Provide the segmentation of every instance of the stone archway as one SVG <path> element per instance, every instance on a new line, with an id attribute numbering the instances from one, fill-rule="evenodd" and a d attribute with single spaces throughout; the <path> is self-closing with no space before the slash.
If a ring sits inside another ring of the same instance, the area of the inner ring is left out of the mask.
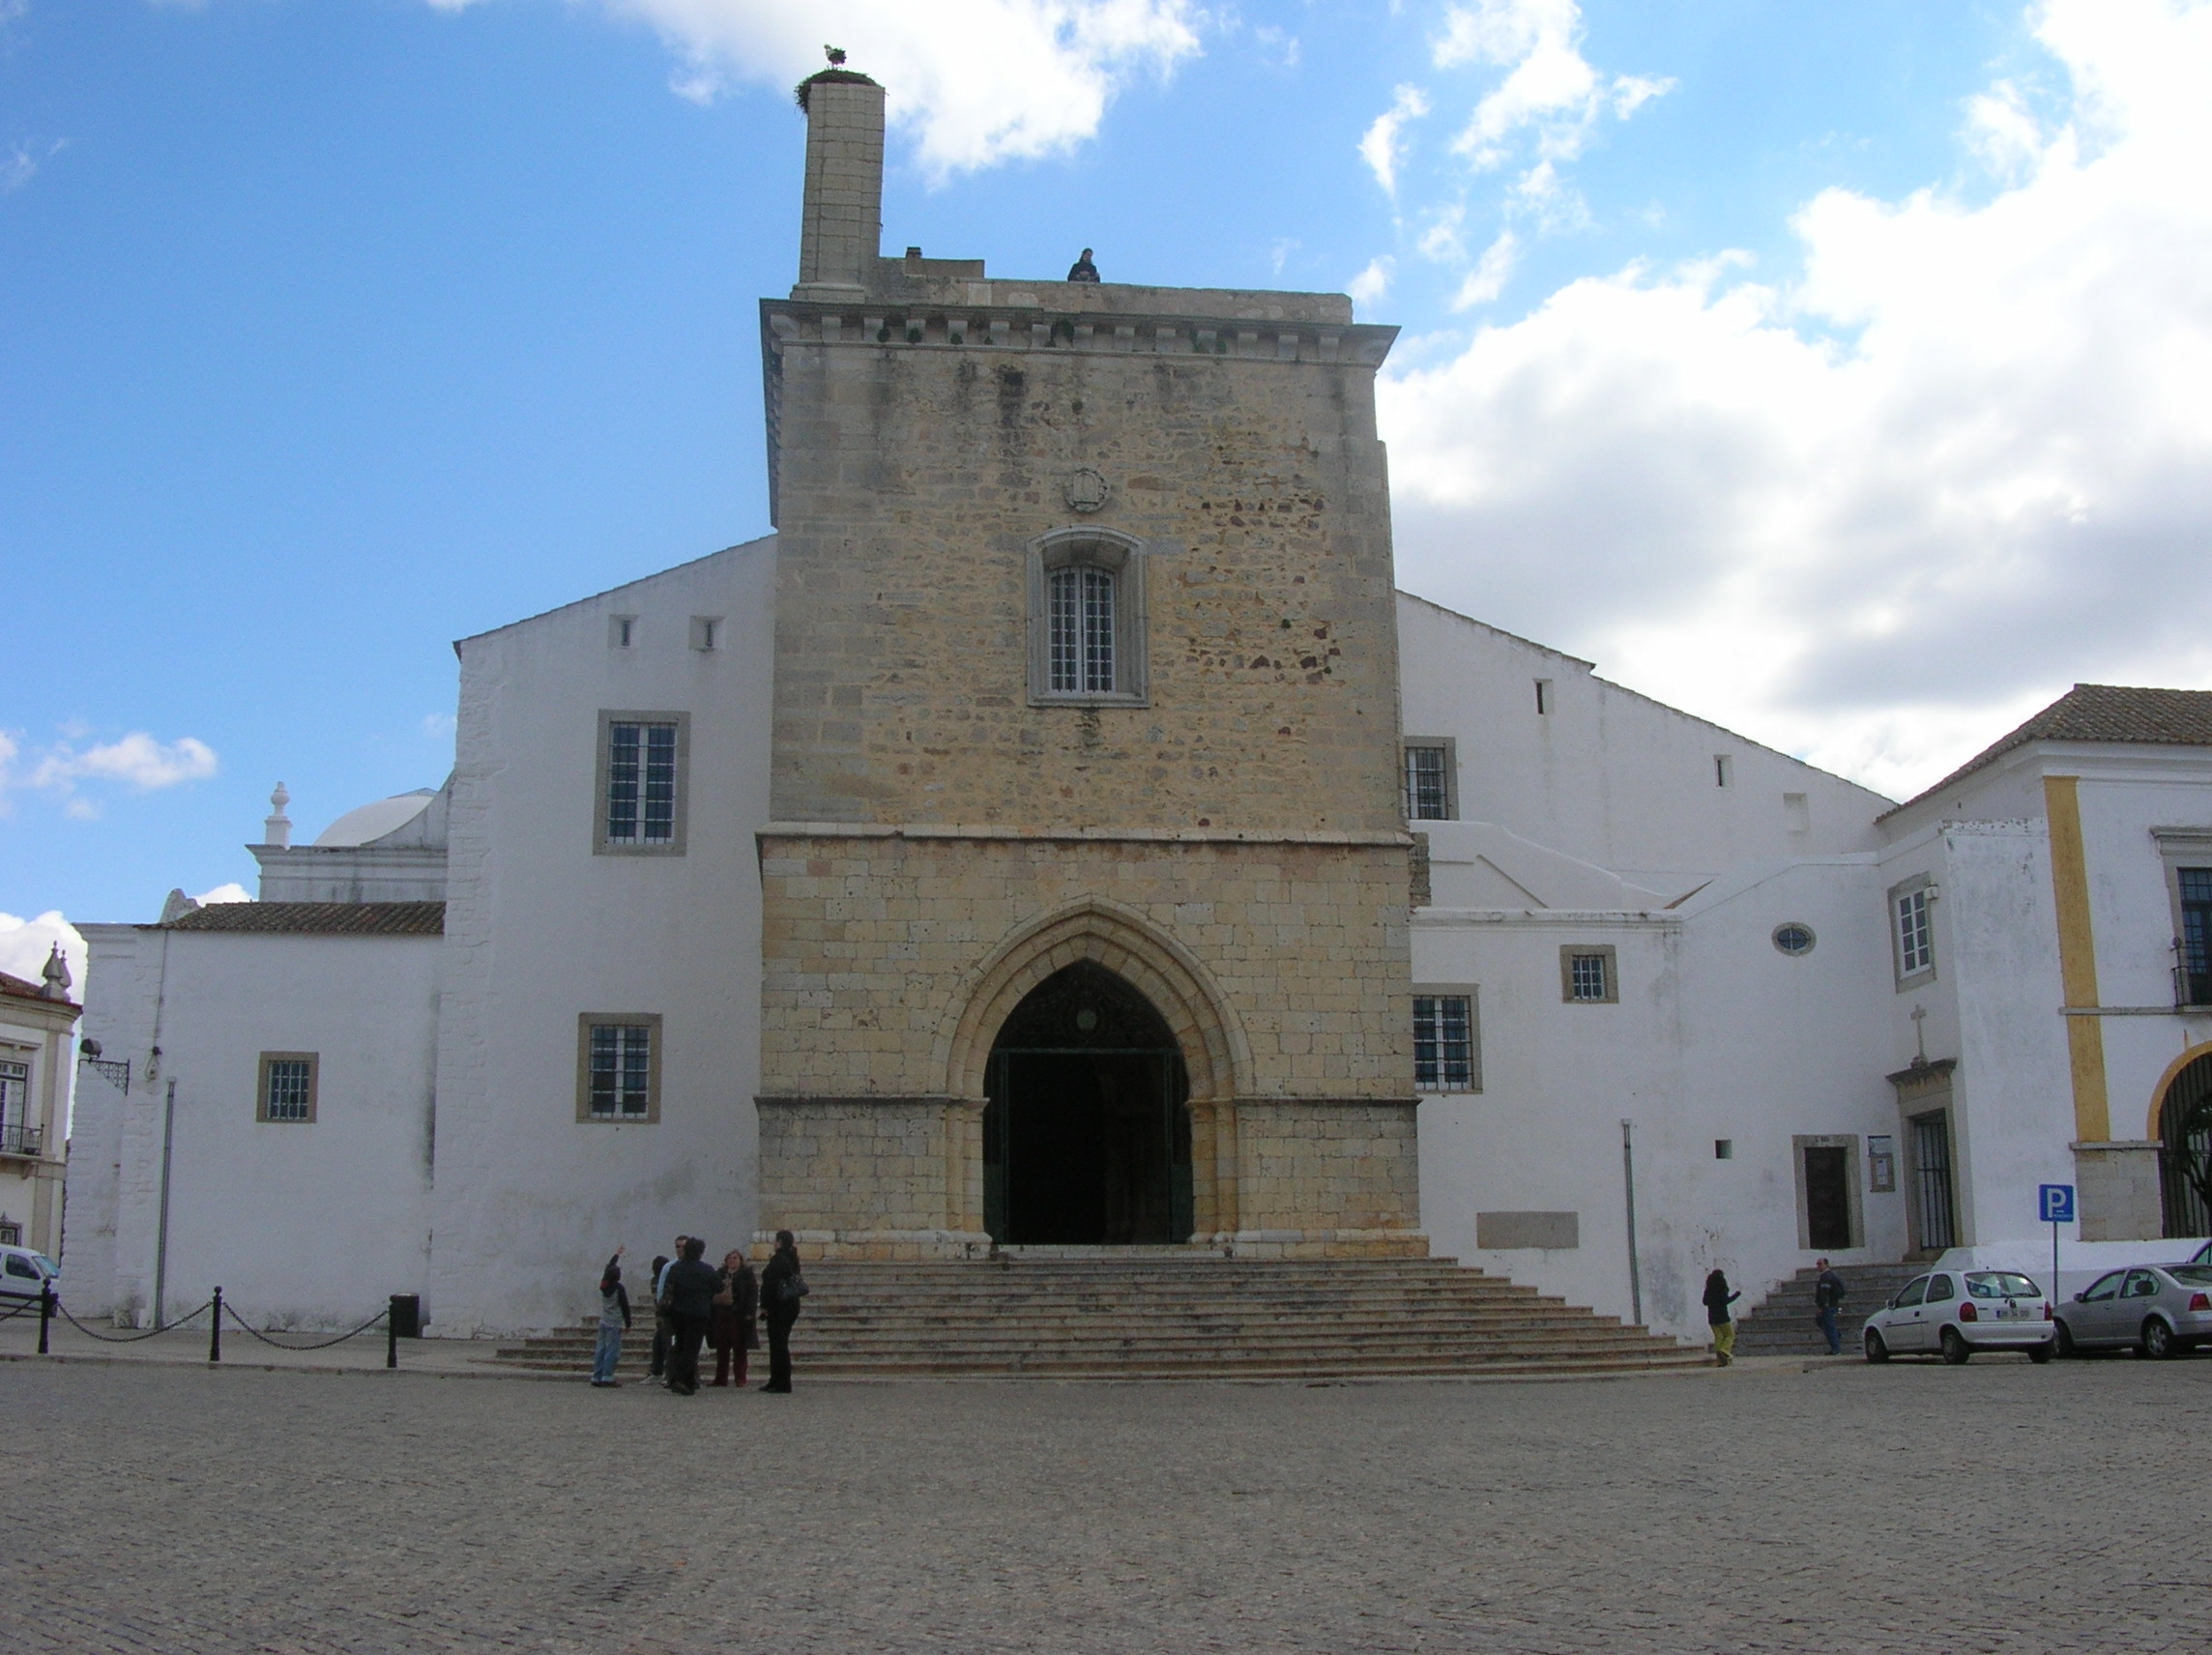
<path id="1" fill-rule="evenodd" d="M 2212 1231 L 2212 1205 L 2199 1181 L 2212 1155 L 2212 1045 L 2206 1045 L 2177 1060 L 2160 1084 L 2151 1124 L 2159 1148 L 2163 1234 L 2171 1237 L 2194 1237 Z"/>
<path id="2" fill-rule="evenodd" d="M 944 1092 L 972 1102 L 973 1135 L 966 1157 L 973 1172 L 974 1229 L 983 1228 L 983 1118 L 992 1055 L 999 1033 L 1025 1000 L 1048 979 L 1086 962 L 1125 984 L 1158 1014 L 1181 1059 L 1189 1123 L 1190 1222 L 1194 1238 L 1226 1237 L 1237 1229 L 1238 1129 L 1237 1100 L 1252 1068 L 1243 1031 L 1202 963 L 1133 912 L 1094 897 L 1030 924 L 1004 942 L 975 971 L 938 1045 Z"/>

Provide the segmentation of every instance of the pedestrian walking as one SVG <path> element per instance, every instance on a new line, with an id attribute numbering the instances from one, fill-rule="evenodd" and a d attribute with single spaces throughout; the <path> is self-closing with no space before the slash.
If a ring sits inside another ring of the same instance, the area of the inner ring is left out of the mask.
<path id="1" fill-rule="evenodd" d="M 788 1394 L 793 1389 L 789 1336 L 800 1313 L 800 1301 L 810 1292 L 801 1272 L 794 1235 L 789 1230 L 777 1231 L 775 1251 L 763 1272 L 760 1285 L 762 1311 L 767 1326 L 771 1373 L 762 1391 Z"/>
<path id="2" fill-rule="evenodd" d="M 741 1249 L 732 1249 L 725 1257 L 719 1275 L 722 1287 L 715 1296 L 709 1339 L 717 1355 L 714 1387 L 727 1387 L 732 1381 L 733 1367 L 736 1386 L 742 1389 L 747 1384 L 747 1351 L 757 1346 L 758 1279 Z"/>
<path id="3" fill-rule="evenodd" d="M 1819 1260 L 1819 1274 L 1815 1285 L 1816 1322 L 1826 1339 L 1830 1355 L 1841 1355 L 1843 1349 L 1839 1321 L 1840 1308 L 1848 1294 L 1848 1285 L 1842 1276 L 1832 1268 L 1827 1258 Z"/>
<path id="4" fill-rule="evenodd" d="M 664 1379 L 673 1332 L 673 1325 L 666 1310 L 662 1308 L 667 1271 L 673 1261 L 670 1255 L 657 1255 L 654 1258 L 650 1284 L 655 1318 L 648 1379 L 655 1380 Z M 675 1258 L 681 1258 L 685 1236 L 679 1234 L 674 1240 Z"/>
<path id="5" fill-rule="evenodd" d="M 591 1382 L 597 1387 L 614 1387 L 621 1383 L 614 1377 L 625 1332 L 631 1324 L 631 1311 L 619 1262 L 626 1248 L 619 1246 L 604 1267 L 598 1286 L 601 1298 L 597 1346 Z"/>
<path id="6" fill-rule="evenodd" d="M 1707 1276 L 1703 1296 L 1710 1326 L 1717 1365 L 1725 1367 L 1732 1362 L 1736 1329 L 1730 1307 L 1740 1295 L 1740 1292 L 1732 1292 L 1723 1271 L 1715 1267 Z"/>
<path id="7" fill-rule="evenodd" d="M 703 1262 L 705 1241 L 694 1236 L 684 1240 L 681 1258 L 666 1269 L 661 1298 L 667 1307 L 672 1324 L 672 1342 L 668 1364 L 668 1388 L 672 1393 L 688 1396 L 695 1393 L 698 1385 L 698 1355 L 709 1327 L 714 1296 L 720 1285 L 715 1270 Z"/>

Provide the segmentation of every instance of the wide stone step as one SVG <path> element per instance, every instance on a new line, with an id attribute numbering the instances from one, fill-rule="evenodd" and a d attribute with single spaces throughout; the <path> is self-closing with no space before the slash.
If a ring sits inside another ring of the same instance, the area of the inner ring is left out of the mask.
<path id="1" fill-rule="evenodd" d="M 1706 1353 L 1495 1277 L 1440 1260 L 1278 1262 L 1231 1260 L 1196 1253 L 1174 1257 L 1079 1255 L 918 1264 L 827 1263 L 809 1265 L 810 1295 L 794 1344 L 806 1373 L 822 1378 L 1300 1379 L 1622 1372 L 1703 1364 Z M 503 1363 L 539 1371 L 578 1372 L 588 1365 L 597 1335 L 595 1317 L 572 1327 L 512 1342 L 499 1350 Z M 634 1362 L 651 1348 L 651 1311 L 644 1307 L 623 1349 Z"/>

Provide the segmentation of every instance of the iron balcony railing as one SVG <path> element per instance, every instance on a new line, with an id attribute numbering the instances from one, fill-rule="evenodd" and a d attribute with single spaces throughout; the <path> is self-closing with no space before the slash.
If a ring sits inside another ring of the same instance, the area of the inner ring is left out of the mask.
<path id="1" fill-rule="evenodd" d="M 43 1127 L 18 1123 L 0 1124 L 0 1155 L 38 1157 L 42 1154 Z"/>

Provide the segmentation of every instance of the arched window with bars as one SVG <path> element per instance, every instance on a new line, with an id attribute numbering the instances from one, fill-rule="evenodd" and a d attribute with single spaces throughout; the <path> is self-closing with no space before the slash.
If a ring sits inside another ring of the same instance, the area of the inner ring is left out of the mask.
<path id="1" fill-rule="evenodd" d="M 1088 528 L 1058 531 L 1030 543 L 1030 701 L 1036 705 L 1148 705 L 1145 651 L 1144 541 L 1112 531 Z"/>

